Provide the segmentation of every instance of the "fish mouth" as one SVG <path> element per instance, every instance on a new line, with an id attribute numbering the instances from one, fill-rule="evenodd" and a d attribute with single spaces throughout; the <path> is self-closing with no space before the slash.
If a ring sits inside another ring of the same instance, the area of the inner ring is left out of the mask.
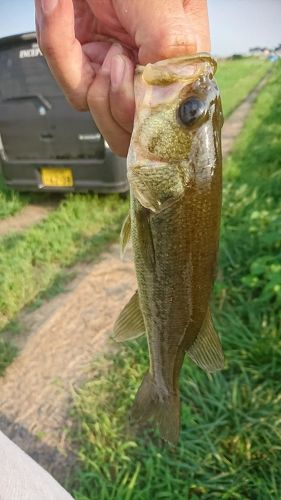
<path id="1" fill-rule="evenodd" d="M 179 81 L 184 81 L 187 83 L 192 82 L 198 78 L 202 73 L 206 73 L 206 71 L 213 77 L 217 68 L 217 63 L 216 59 L 212 57 L 210 53 L 206 52 L 202 52 L 197 54 L 166 59 L 145 65 L 146 66 L 138 65 L 135 72 L 136 75 L 141 75 L 143 79 L 147 84 L 164 86 Z M 188 67 L 190 71 L 186 71 Z"/>

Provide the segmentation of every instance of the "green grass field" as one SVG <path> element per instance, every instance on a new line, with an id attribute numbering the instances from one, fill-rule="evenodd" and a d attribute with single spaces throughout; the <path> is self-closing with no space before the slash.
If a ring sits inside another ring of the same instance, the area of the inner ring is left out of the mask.
<path id="1" fill-rule="evenodd" d="M 73 414 L 76 427 L 72 434 L 79 461 L 71 491 L 76 500 L 100 500 L 201 499 L 279 500 L 281 495 L 281 399 L 280 395 L 281 361 L 280 315 L 281 305 L 281 251 L 280 247 L 281 219 L 280 195 L 281 185 L 281 89 L 280 84 L 281 65 L 275 67 L 269 83 L 262 92 L 244 128 L 233 154 L 225 166 L 223 220 L 219 274 L 212 304 L 216 326 L 222 338 L 226 359 L 226 370 L 213 376 L 204 373 L 186 360 L 181 377 L 182 429 L 179 447 L 175 448 L 163 444 L 154 432 L 137 437 L 128 428 L 127 414 L 148 363 L 147 345 L 144 339 L 123 345 L 118 355 L 93 361 L 94 380 L 86 384 L 77 394 Z"/>

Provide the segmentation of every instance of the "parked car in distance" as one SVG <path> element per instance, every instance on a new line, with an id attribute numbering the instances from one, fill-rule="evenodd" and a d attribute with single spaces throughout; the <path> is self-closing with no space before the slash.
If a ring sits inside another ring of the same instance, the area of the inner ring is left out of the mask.
<path id="1" fill-rule="evenodd" d="M 126 160 L 113 154 L 97 128 L 89 112 L 78 112 L 71 107 L 54 79 L 38 46 L 35 33 L 25 33 L 0 39 L 0 163 L 2 174 L 7 185 L 20 191 L 93 191 L 103 193 L 115 192 L 124 193 L 128 191 Z"/>

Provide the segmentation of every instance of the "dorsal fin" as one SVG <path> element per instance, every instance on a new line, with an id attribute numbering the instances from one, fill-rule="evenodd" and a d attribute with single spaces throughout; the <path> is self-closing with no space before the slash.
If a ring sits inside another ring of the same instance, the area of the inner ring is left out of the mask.
<path id="1" fill-rule="evenodd" d="M 137 338 L 145 333 L 145 327 L 142 313 L 140 309 L 138 292 L 137 290 L 130 300 L 123 309 L 120 314 L 114 325 L 113 332 L 113 337 L 115 341 L 120 342 Z"/>
<path id="2" fill-rule="evenodd" d="M 223 369 L 224 365 L 224 356 L 220 340 L 214 328 L 211 316 L 210 310 L 208 309 L 206 316 L 200 331 L 194 342 L 187 351 L 187 355 L 200 367 L 207 372 L 212 372 Z"/>

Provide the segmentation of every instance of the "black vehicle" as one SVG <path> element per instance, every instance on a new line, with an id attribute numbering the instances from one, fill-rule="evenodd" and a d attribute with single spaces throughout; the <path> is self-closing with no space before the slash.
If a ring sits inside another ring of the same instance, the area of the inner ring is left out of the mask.
<path id="1" fill-rule="evenodd" d="M 95 125 L 89 113 L 77 112 L 70 106 L 54 79 L 40 50 L 36 41 L 35 33 L 27 33 L 0 39 L 0 163 L 5 182 L 10 186 L 19 190 L 32 191 L 42 190 L 67 191 L 126 192 L 128 188 L 125 160 L 113 154 Z"/>

